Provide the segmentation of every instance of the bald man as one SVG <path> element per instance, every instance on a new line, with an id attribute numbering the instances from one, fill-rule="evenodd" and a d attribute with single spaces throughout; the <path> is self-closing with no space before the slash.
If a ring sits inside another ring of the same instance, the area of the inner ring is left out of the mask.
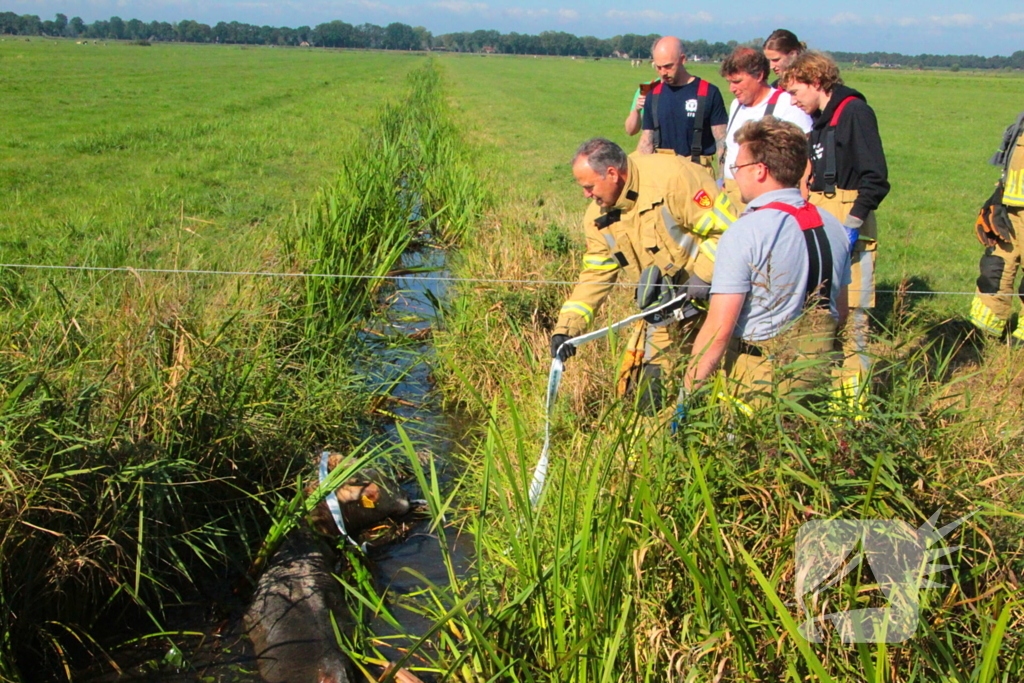
<path id="1" fill-rule="evenodd" d="M 686 58 L 681 41 L 674 37 L 663 37 L 655 43 L 652 57 L 661 81 L 651 90 L 645 102 L 641 138 L 636 149 L 641 153 L 667 152 L 687 157 L 711 171 L 714 157 L 723 153 L 728 117 L 721 91 L 715 86 L 689 73 L 686 68 Z"/>

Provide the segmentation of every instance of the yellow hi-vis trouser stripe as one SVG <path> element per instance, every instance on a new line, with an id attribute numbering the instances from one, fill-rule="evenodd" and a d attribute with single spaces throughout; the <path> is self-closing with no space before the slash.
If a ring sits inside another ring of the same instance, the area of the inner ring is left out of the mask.
<path id="1" fill-rule="evenodd" d="M 619 267 L 617 261 L 613 258 L 609 257 L 593 256 L 583 256 L 583 265 L 584 269 L 604 272 L 614 270 Z"/>
<path id="2" fill-rule="evenodd" d="M 1019 170 L 1010 170 L 1008 174 L 1003 196 L 1003 204 L 1010 206 L 1024 206 L 1024 169 Z"/>
<path id="3" fill-rule="evenodd" d="M 593 320 L 594 311 L 592 307 L 583 302 L 577 301 L 566 301 L 561 308 L 561 314 L 570 313 L 575 313 L 583 317 L 584 321 L 589 324 Z"/>
<path id="4" fill-rule="evenodd" d="M 866 420 L 867 391 L 863 384 L 860 373 L 855 374 L 842 378 L 838 386 L 833 388 L 831 392 L 832 398 L 829 404 L 831 410 L 840 413 L 848 411 L 852 412 L 856 421 Z"/>
<path id="5" fill-rule="evenodd" d="M 980 329 L 992 335 L 1001 335 L 1005 329 L 1006 321 L 999 318 L 984 304 L 980 298 L 976 295 L 972 302 L 970 317 L 970 322 Z"/>
<path id="6" fill-rule="evenodd" d="M 754 413 L 753 407 L 738 397 L 730 395 L 724 392 L 718 392 L 718 398 L 724 403 L 738 410 L 749 418 L 749 417 L 753 417 Z"/>

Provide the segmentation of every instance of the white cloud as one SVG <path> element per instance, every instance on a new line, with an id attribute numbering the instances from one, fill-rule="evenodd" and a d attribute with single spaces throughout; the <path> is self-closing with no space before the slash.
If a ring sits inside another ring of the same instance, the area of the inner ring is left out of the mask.
<path id="1" fill-rule="evenodd" d="M 616 22 L 631 23 L 675 22 L 690 25 L 695 23 L 708 24 L 716 23 L 716 19 L 713 15 L 705 11 L 694 13 L 677 13 L 669 14 L 655 10 L 626 11 L 618 10 L 608 10 L 605 15 L 608 19 Z"/>
<path id="2" fill-rule="evenodd" d="M 926 17 L 904 16 L 900 17 L 864 16 L 853 13 L 848 12 L 836 14 L 826 22 L 834 26 L 868 26 L 889 27 L 896 26 L 905 28 L 922 27 L 933 29 L 940 28 L 957 28 L 974 27 L 981 23 L 979 19 L 973 15 L 968 14 L 934 15 Z M 1019 15 L 1024 21 L 1024 15 Z"/>
<path id="3" fill-rule="evenodd" d="M 958 28 L 975 26 L 978 22 L 977 18 L 972 15 L 966 14 L 956 14 L 944 16 L 933 16 L 929 17 L 929 23 L 936 26 L 947 28 Z"/>
<path id="4" fill-rule="evenodd" d="M 575 10 L 563 9 L 537 9 L 518 7 L 508 7 L 501 10 L 502 14 L 508 17 L 519 19 L 527 19 L 532 20 L 556 17 L 562 19 L 575 20 L 579 18 L 579 14 Z"/>
<path id="5" fill-rule="evenodd" d="M 404 6 L 396 6 L 378 2 L 371 0 L 354 0 L 346 4 L 370 11 L 397 17 L 401 17 L 410 14 L 409 8 Z"/>
<path id="6" fill-rule="evenodd" d="M 432 3 L 432 7 L 448 11 L 457 14 L 486 13 L 489 9 L 489 5 L 482 3 L 477 3 L 467 2 L 463 0 L 443 0 L 440 2 Z"/>
<path id="7" fill-rule="evenodd" d="M 848 26 L 846 25 L 860 26 L 866 23 L 864 17 L 853 13 L 840 13 L 827 20 L 828 23 L 837 26 Z"/>

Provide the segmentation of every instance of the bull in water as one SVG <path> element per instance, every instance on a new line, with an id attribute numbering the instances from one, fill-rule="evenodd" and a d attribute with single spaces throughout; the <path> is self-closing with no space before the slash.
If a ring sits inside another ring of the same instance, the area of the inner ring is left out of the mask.
<path id="1" fill-rule="evenodd" d="M 332 617 L 340 630 L 350 628 L 351 624 L 338 581 L 331 574 L 336 560 L 333 551 L 308 528 L 302 526 L 286 536 L 259 580 L 246 619 L 246 626 L 256 654 L 261 677 L 269 683 L 347 683 L 352 682 L 349 657 L 339 648 Z M 396 484 L 374 470 L 363 470 L 340 486 L 333 495 L 337 496 L 347 531 L 353 535 L 390 517 L 397 518 L 409 512 L 410 501 Z M 335 524 L 325 502 L 321 502 L 311 516 L 311 526 L 322 534 L 337 536 L 341 533 Z M 340 462 L 341 456 L 331 455 L 331 470 Z"/>

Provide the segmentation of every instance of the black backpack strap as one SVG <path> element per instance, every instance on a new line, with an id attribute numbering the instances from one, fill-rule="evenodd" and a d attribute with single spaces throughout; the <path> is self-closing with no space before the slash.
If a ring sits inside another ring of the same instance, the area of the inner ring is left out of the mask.
<path id="1" fill-rule="evenodd" d="M 772 202 L 755 210 L 773 209 L 785 212 L 795 218 L 804 236 L 808 257 L 808 274 L 805 292 L 805 297 L 813 297 L 816 308 L 829 309 L 833 284 L 833 260 L 831 248 L 819 210 L 812 205 L 805 203 L 798 208 L 782 202 Z"/>
<path id="2" fill-rule="evenodd" d="M 857 98 L 853 96 L 848 96 L 836 108 L 825 133 L 825 157 L 824 194 L 829 198 L 834 197 L 836 192 L 837 170 L 836 135 L 836 129 L 842 112 L 848 103 Z"/>
<path id="3" fill-rule="evenodd" d="M 707 81 L 697 78 L 698 86 L 697 105 L 691 142 L 691 161 L 700 165 L 703 152 L 703 136 L 705 121 L 705 117 L 706 103 L 708 95 L 709 85 Z"/>
<path id="4" fill-rule="evenodd" d="M 1002 165 L 1002 171 L 1001 180 L 1005 183 L 1009 168 L 1013 155 L 1013 150 L 1017 140 L 1024 131 L 1024 110 L 1018 116 L 1016 122 L 1006 129 L 1001 147 L 991 161 L 995 165 Z"/>
<path id="5" fill-rule="evenodd" d="M 806 296 L 818 298 L 815 305 L 819 308 L 829 308 L 832 285 L 833 262 L 831 248 L 823 227 L 818 227 L 813 229 L 803 230 L 809 261 L 809 267 L 807 283 Z"/>
<path id="6" fill-rule="evenodd" d="M 764 116 L 773 116 L 777 104 L 782 92 L 781 90 L 775 89 L 768 101 L 765 111 Z"/>

